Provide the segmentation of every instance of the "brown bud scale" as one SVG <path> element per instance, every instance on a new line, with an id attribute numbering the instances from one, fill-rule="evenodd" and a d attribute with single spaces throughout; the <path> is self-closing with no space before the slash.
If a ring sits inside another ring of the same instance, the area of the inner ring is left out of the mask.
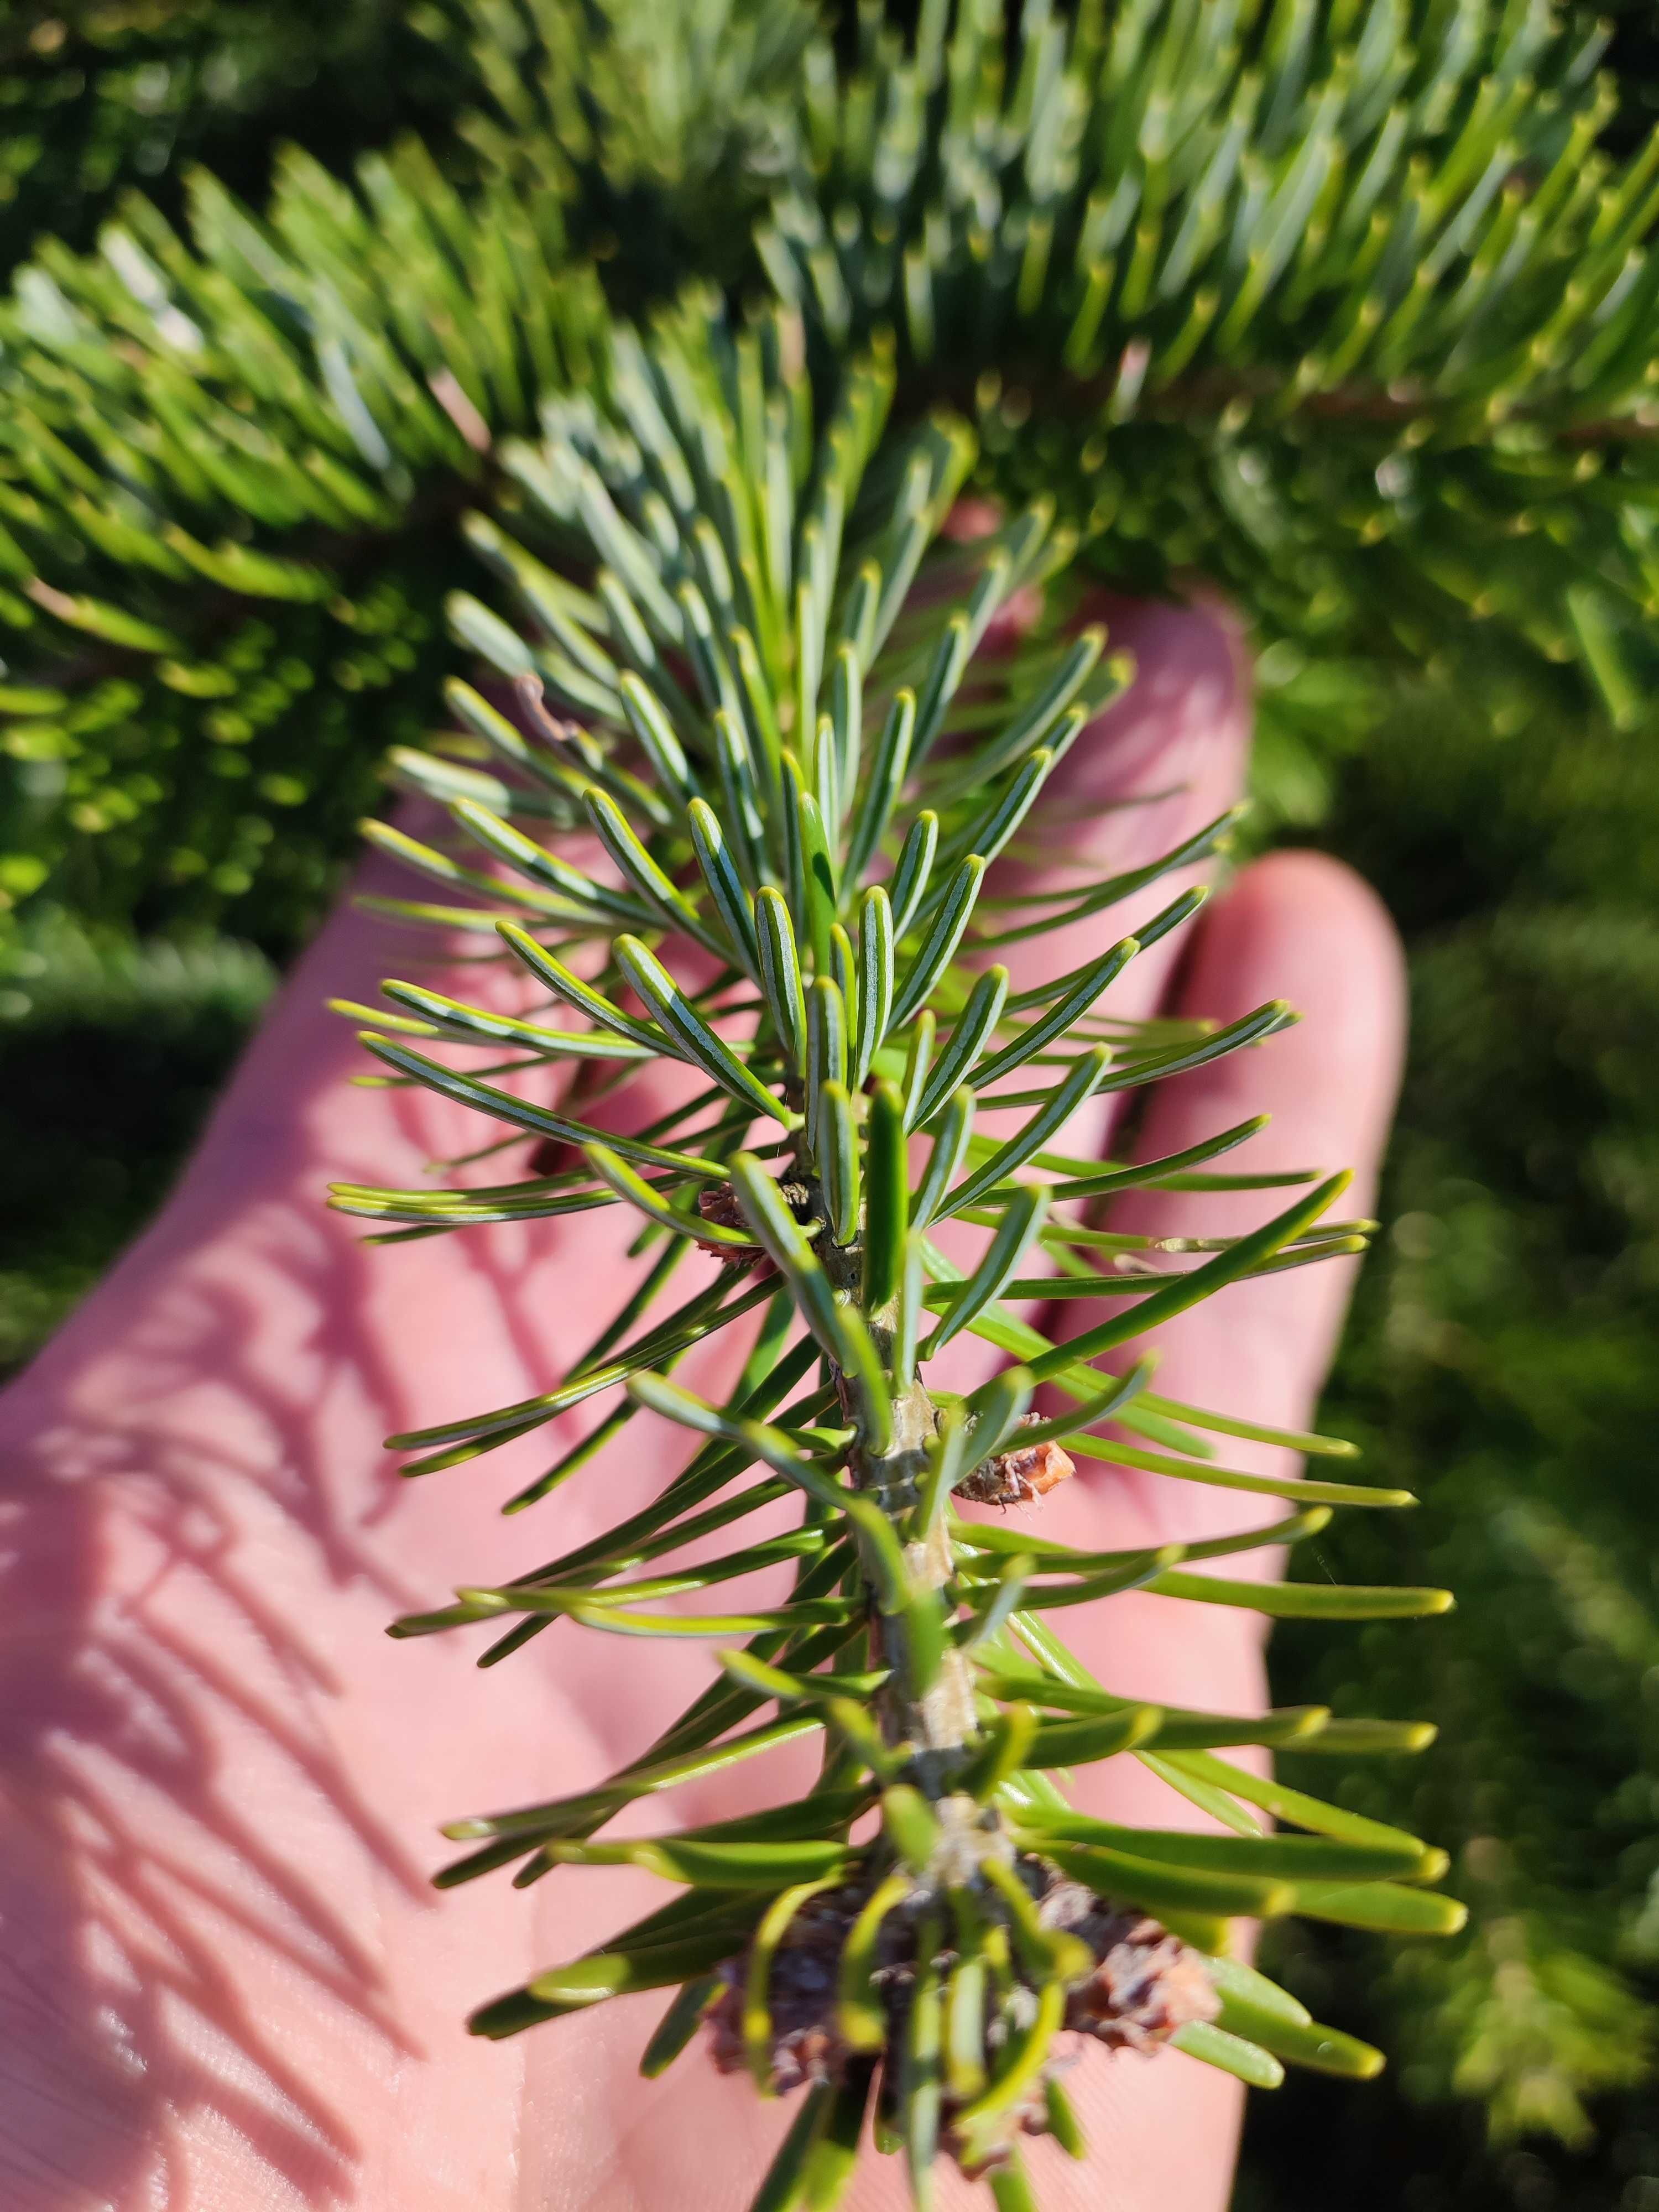
<path id="1" fill-rule="evenodd" d="M 1032 1503 L 1076 1474 L 1075 1464 L 1067 1453 L 1056 1443 L 1048 1441 L 997 1455 L 975 1469 L 957 1486 L 957 1496 L 969 1501 L 1006 1506 Z"/>
<path id="2" fill-rule="evenodd" d="M 1091 1971 L 1069 1985 L 1063 2028 L 1114 2051 L 1154 2051 L 1188 2023 L 1212 2020 L 1219 2008 L 1216 1993 L 1200 1957 L 1150 1917 L 1097 1895 L 1030 1855 L 1016 1862 L 1045 1926 L 1080 1938 L 1095 1960 Z M 840 2082 L 862 2057 L 851 2051 L 839 2031 L 836 1999 L 842 1949 L 874 1881 L 870 1878 L 810 1899 L 790 1923 L 772 1960 L 768 1987 L 770 2021 L 769 2087 L 776 2094 L 817 2082 Z M 881 1930 L 871 1980 L 886 2016 L 886 2051 L 903 2047 L 915 1975 L 917 1934 L 937 1907 L 937 1893 L 920 1883 L 915 1899 L 890 1914 Z M 721 2072 L 738 2072 L 747 2061 L 741 2032 L 749 1960 L 744 1954 L 721 1967 L 724 1990 L 708 2016 L 711 2057 Z M 1036 1994 L 1016 1971 L 1014 1986 L 985 2025 L 988 2070 L 1009 2034 L 1034 2017 Z M 1042 2134 L 1048 2122 L 1041 2078 L 1006 2118 L 1006 2141 L 988 2154 L 992 2165 L 1005 2160 L 1018 2133 Z M 965 2160 L 967 2149 L 952 2136 L 953 2101 L 947 2094 L 941 2112 L 943 2145 Z M 947 1978 L 957 1961 L 947 1937 L 936 1962 Z M 975 2172 L 987 2162 L 981 2141 Z"/>

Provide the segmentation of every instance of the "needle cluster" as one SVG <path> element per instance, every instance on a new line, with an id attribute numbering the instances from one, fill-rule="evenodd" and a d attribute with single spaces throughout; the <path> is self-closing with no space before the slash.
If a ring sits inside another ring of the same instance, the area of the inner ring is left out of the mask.
<path id="1" fill-rule="evenodd" d="M 985 2176 L 1005 2209 L 1027 2202 L 1018 2142 L 1035 2129 L 1079 2147 L 1060 2074 L 1079 2038 L 1142 2051 L 1164 2042 L 1265 2086 L 1291 2060 L 1363 2075 L 1380 2063 L 1233 1956 L 1232 1923 L 1291 1912 L 1362 1927 L 1449 1933 L 1462 1913 L 1430 1887 L 1445 1859 L 1413 1837 L 1267 1780 L 1219 1754 L 1244 1745 L 1409 1752 L 1432 1731 L 1306 1709 L 1244 1716 L 1149 1706 L 1091 1678 L 1050 1626 L 1055 1612 L 1134 1589 L 1285 1617 L 1389 1618 L 1443 1611 L 1444 1591 L 1228 1578 L 1229 1557 L 1310 1534 L 1339 1506 L 1398 1508 L 1404 1492 L 1229 1468 L 1212 1438 L 1243 1435 L 1332 1459 L 1348 1448 L 1168 1400 L 1114 1352 L 1226 1286 L 1360 1249 L 1370 1224 L 1331 1218 L 1343 1176 L 1234 1174 L 1220 1164 L 1261 1123 L 1218 1129 L 1177 1155 L 1129 1164 L 1072 1157 L 1065 1127 L 1088 1100 L 1131 1092 L 1267 1038 L 1294 1017 L 1276 1000 L 1227 1025 L 1133 1022 L 1113 1012 L 1113 983 L 1200 902 L 1159 879 L 1225 848 L 1229 816 L 1130 875 L 1042 890 L 1011 872 L 1057 766 L 1130 674 L 1098 628 L 1078 627 L 1073 536 L 1038 501 L 967 543 L 945 527 L 975 463 L 972 434 L 948 413 L 896 425 L 892 356 L 878 346 L 827 380 L 812 374 L 802 318 L 775 305 L 743 321 L 696 292 L 642 333 L 617 332 L 607 375 L 550 412 L 545 440 L 504 448 L 513 524 L 475 515 L 465 528 L 495 587 L 451 603 L 454 626 L 493 678 L 448 687 L 457 733 L 396 763 L 447 824 L 428 841 L 378 823 L 368 834 L 441 894 L 380 905 L 495 945 L 540 1002 L 516 1015 L 390 981 L 365 1038 L 385 1074 L 472 1107 L 532 1153 L 516 1179 L 435 1188 L 338 1188 L 334 1202 L 388 1241 L 618 1208 L 641 1263 L 637 1291 L 545 1392 L 391 1439 L 416 1477 L 465 1462 L 592 1401 L 589 1431 L 508 1503 L 515 1513 L 549 1499 L 633 1424 L 669 1424 L 688 1437 L 685 1462 L 659 1497 L 590 1541 L 395 1626 L 403 1637 L 490 1628 L 489 1666 L 550 1631 L 712 1642 L 719 1678 L 617 1772 L 573 1795 L 458 1820 L 448 1885 L 511 1868 L 520 1886 L 580 1864 L 635 1864 L 673 1884 L 672 1900 L 603 1944 L 483 2006 L 474 2030 L 500 2038 L 638 1990 L 673 1992 L 644 2069 L 666 2066 L 708 2018 L 717 2063 L 749 2068 L 762 2094 L 803 2093 L 760 2205 L 833 2205 L 847 2183 L 867 2113 L 925 2206 L 941 2154 Z M 1188 1546 L 1085 1552 L 1040 1534 L 1041 1498 L 1084 1457 L 1284 1501 L 1284 1518 Z M 610 1831 L 641 1800 L 805 1737 L 822 1764 L 805 1795 L 744 1817 L 647 1838 Z M 1284 1204 L 1259 1231 L 1164 1249 L 1092 1224 L 1097 1201 L 1124 1190 L 1280 1187 Z M 1117 1753 L 1137 1757 L 1219 1824 L 1202 1832 L 1121 1826 L 1072 1810 L 1065 1775 Z M 1048 982 L 1013 989 L 1004 951 L 1130 902 L 1134 933 Z M 935 1362 L 966 1331 L 1009 1362 L 965 1395 L 945 1388 Z M 1023 1300 L 1109 1302 L 1109 1318 L 1057 1341 L 1018 1316 Z M 730 1329 L 736 1382 L 711 1399 L 672 1370 Z M 668 1067 L 675 1103 L 646 1121 L 597 1109 Z M 718 1595 L 765 1570 L 787 1586 L 763 1603 Z M 787 1505 L 782 1533 L 750 1534 L 750 1516 Z M 973 1500 L 1018 1501 L 1018 1518 L 975 1517 Z"/>

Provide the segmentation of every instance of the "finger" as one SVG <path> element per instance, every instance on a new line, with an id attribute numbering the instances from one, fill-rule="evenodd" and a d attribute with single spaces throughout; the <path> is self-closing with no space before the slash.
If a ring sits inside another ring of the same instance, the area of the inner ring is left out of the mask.
<path id="1" fill-rule="evenodd" d="M 1226 1161 L 1245 1171 L 1353 1169 L 1354 1181 L 1338 1205 L 1344 1218 L 1369 1212 L 1400 1073 L 1405 1029 L 1405 984 L 1399 943 L 1379 901 L 1351 872 L 1319 854 L 1285 853 L 1250 867 L 1201 925 L 1177 1000 L 1180 1012 L 1230 1021 L 1271 997 L 1283 995 L 1302 1012 L 1299 1024 L 1264 1043 L 1160 1086 L 1152 1096 L 1138 1147 L 1141 1157 L 1161 1157 L 1258 1113 L 1272 1115 L 1267 1128 Z M 1314 1407 L 1352 1290 L 1358 1262 L 1340 1259 L 1228 1287 L 1159 1332 L 1112 1355 L 1115 1366 L 1155 1349 L 1160 1362 L 1154 1388 L 1166 1395 L 1267 1425 L 1303 1426 Z M 1162 1540 L 1194 1537 L 1277 1514 L 1274 1501 L 1102 1467 L 1074 1487 L 1094 1503 L 1133 1501 L 1144 1524 Z M 1282 1209 L 1293 1191 L 1146 1193 L 1128 1199 L 1113 1213 L 1112 1226 L 1161 1237 L 1243 1234 Z M 1294 1473 L 1290 1454 L 1227 1438 L 1227 1461 L 1261 1472 Z M 1076 1302 L 1050 1309 L 1051 1334 L 1075 1335 L 1107 1315 L 1107 1303 Z"/>
<path id="2" fill-rule="evenodd" d="M 1355 1164 L 1355 1210 L 1369 1206 L 1399 1073 L 1404 1027 L 1402 968 L 1394 933 L 1375 899 L 1350 872 L 1315 855 L 1280 855 L 1249 868 L 1201 926 L 1176 998 L 1177 1010 L 1227 1019 L 1281 992 L 1304 1009 L 1303 1024 L 1266 1046 L 1162 1087 L 1153 1098 L 1138 1151 L 1158 1156 L 1257 1111 L 1276 1117 L 1245 1157 L 1260 1168 Z M 1070 2087 L 1097 2153 L 1086 2166 L 1069 2169 L 1039 2153 L 1044 2202 L 1064 2212 L 1098 2202 L 1103 2177 L 1122 2212 L 1218 2212 L 1228 2197 L 1243 2094 L 1237 2083 L 1170 2052 L 1146 2065 L 1090 2051 Z M 1173 1395 L 1273 1424 L 1301 1425 L 1315 1401 L 1352 1285 L 1352 1266 L 1334 1263 L 1232 1288 L 1158 1334 L 1159 1387 Z M 1116 1692 L 1159 1702 L 1248 1712 L 1265 1701 L 1259 1637 L 1251 1613 L 1132 1593 L 1108 1606 L 1082 1608 L 1065 1623 L 1067 1642 Z M 1270 1502 L 1087 1462 L 1082 1479 L 1050 1495 L 1043 1534 L 1111 1544 L 1196 1536 L 1276 1514 Z M 1233 1233 L 1255 1226 L 1272 1208 L 1272 1194 L 1147 1194 L 1119 1209 L 1113 1224 L 1159 1235 Z M 1113 1818 L 1188 1826 L 1200 1818 L 1138 1761 L 1121 1758 L 1079 1778 L 1079 1802 Z M 1234 1463 L 1289 1472 L 1287 1455 L 1225 1440 Z M 1104 1310 L 1066 1304 L 1051 1312 L 1054 1334 L 1078 1332 Z"/>
<path id="3" fill-rule="evenodd" d="M 1146 866 L 1237 802 L 1244 776 L 1249 730 L 1249 671 L 1234 618 L 1218 600 L 1184 604 L 1125 599 L 1103 593 L 1091 599 L 1085 613 L 1107 623 L 1110 650 L 1132 655 L 1136 671 L 1127 691 L 1082 732 L 1046 787 L 1032 838 L 1042 857 L 997 871 L 996 897 L 1017 901 L 1065 887 L 1080 889 Z M 1106 910 L 984 954 L 1007 965 L 1014 993 L 1063 974 L 1103 953 L 1197 882 L 1213 879 L 1213 863 L 1174 872 Z M 1100 1010 L 1133 1023 L 1158 1009 L 1189 930 L 1178 929 L 1135 958 L 1101 999 Z M 981 1340 L 964 1332 L 949 1347 L 934 1378 L 951 1389 L 970 1389 L 1006 1363 Z M 1054 1141 L 1089 1157 L 1105 1154 L 1121 1102 L 1110 1095 L 1088 1103 Z M 982 1233 L 948 1223 L 934 1238 L 955 1264 L 971 1268 L 984 1244 Z M 980 1133 L 1006 1138 L 1026 1118 L 1030 1109 L 980 1109 Z M 996 928 L 1021 927 L 1053 909 L 1036 904 L 1004 907 L 994 915 Z M 1027 1273 L 1047 1272 L 1043 1255 L 1034 1251 Z"/>
<path id="4" fill-rule="evenodd" d="M 1107 624 L 1109 650 L 1132 657 L 1135 673 L 1124 696 L 1085 728 L 1045 788 L 1036 838 L 1042 858 L 1006 872 L 996 885 L 1000 896 L 1019 896 L 1095 882 L 1145 866 L 1237 803 L 1243 787 L 1249 730 L 1249 685 L 1243 648 L 1235 620 L 1221 603 L 1129 600 L 1103 593 L 1090 602 L 1086 613 Z M 1205 871 L 1173 875 L 1118 905 L 1078 922 L 1027 939 L 1004 954 L 1016 989 L 1030 988 L 1098 953 L 1161 908 Z M 1179 944 L 1178 936 L 1137 959 L 1111 994 L 1112 1011 L 1139 1017 L 1158 1003 Z M 1012 924 L 1049 909 L 1033 908 L 1007 918 Z"/>

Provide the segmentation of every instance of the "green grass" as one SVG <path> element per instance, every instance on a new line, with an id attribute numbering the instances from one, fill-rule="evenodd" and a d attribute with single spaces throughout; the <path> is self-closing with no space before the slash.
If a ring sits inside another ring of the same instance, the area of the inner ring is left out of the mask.
<path id="1" fill-rule="evenodd" d="M 230 939 L 126 943 L 112 934 L 94 938 L 60 918 L 36 926 L 0 972 L 0 1372 L 14 1370 L 44 1340 L 156 1209 L 183 1162 L 222 1082 L 272 988 L 276 972 L 260 952 Z"/>

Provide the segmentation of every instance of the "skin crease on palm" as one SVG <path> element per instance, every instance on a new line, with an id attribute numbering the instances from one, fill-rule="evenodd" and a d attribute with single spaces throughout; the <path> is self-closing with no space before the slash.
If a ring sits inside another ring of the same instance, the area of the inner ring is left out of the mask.
<path id="1" fill-rule="evenodd" d="M 635 2070 L 660 1999 L 623 2002 L 495 2046 L 463 2033 L 471 2006 L 594 1942 L 662 1898 L 661 1885 L 624 1869 L 566 1871 L 521 1893 L 500 1875 L 439 1899 L 426 1878 L 451 1855 L 440 1821 L 585 1787 L 639 1750 L 708 1677 L 708 1648 L 556 1629 L 486 1677 L 471 1635 L 392 1643 L 384 1624 L 467 1583 L 507 1577 L 620 1518 L 684 1461 L 685 1438 L 648 1417 L 525 1522 L 495 1509 L 592 1423 L 592 1408 L 447 1474 L 403 1483 L 382 1437 L 545 1389 L 605 1322 L 631 1275 L 619 1210 L 374 1249 L 320 1201 L 329 1179 L 414 1184 L 428 1160 L 487 1140 L 483 1123 L 422 1093 L 352 1086 L 362 1053 L 325 998 L 374 999 L 380 976 L 412 972 L 428 949 L 407 933 L 347 908 L 335 916 L 270 1014 L 165 1212 L 3 1401 L 3 1839 L 0 1841 L 0 2201 L 10 2212 L 742 2212 L 788 2113 L 690 2051 L 655 2084 Z M 1301 1008 L 1301 1026 L 1158 1093 L 1139 1142 L 1159 1154 L 1264 1109 L 1274 1121 L 1230 1167 L 1358 1167 L 1346 1214 L 1365 1210 L 1394 1095 L 1403 1023 L 1400 960 L 1386 918 L 1358 881 L 1322 858 L 1281 854 L 1246 869 L 1186 931 L 1133 964 L 1108 1003 L 1121 1013 L 1171 1005 L 1225 1019 L 1275 995 Z M 1103 611 L 1139 667 L 1133 690 L 1073 749 L 1047 829 L 1057 860 L 1115 872 L 1170 846 L 1237 795 L 1248 738 L 1248 681 L 1232 629 L 1214 610 L 1114 604 Z M 1048 2212 L 1218 2212 L 1227 2200 L 1241 2099 L 1237 2083 L 1172 2051 L 1148 2059 L 1090 2050 L 1068 2078 L 1092 2146 L 1085 2166 L 1036 2147 L 1032 2175 Z M 1274 1424 L 1309 1418 L 1352 1285 L 1346 1261 L 1231 1289 L 1164 1333 L 1158 1388 Z M 1114 1688 L 1170 1702 L 1254 1711 L 1266 1697 L 1255 1616 L 1137 1594 L 1068 1614 L 1067 1635 Z M 1247 1524 L 1257 1499 L 1085 1462 L 1079 1479 L 1034 1510 L 1043 1532 L 1097 1546 L 1194 1537 Z M 812 1769 L 783 1753 L 635 1815 L 631 1829 L 709 1819 L 798 1790 Z M 1285 1198 L 1261 1194 L 1139 1197 L 1116 1218 L 1171 1235 L 1253 1226 Z M 1128 1757 L 1080 1778 L 1089 1808 L 1167 1823 L 1199 1819 Z M 1174 893 L 1163 884 L 1120 910 L 1038 943 L 1015 988 L 1110 944 Z M 896 2161 L 869 2159 L 848 2201 L 861 2212 L 903 2202 Z M 516 988 L 497 969 L 465 966 L 441 986 L 464 996 Z M 724 1346 L 679 1371 L 714 1389 L 735 1359 Z M 1285 1454 L 1229 1444 L 1236 1463 L 1288 1465 Z M 988 2201 L 941 2173 L 942 2207 Z M 1073 1150 L 1104 1144 L 1101 1118 L 1069 1133 Z"/>

